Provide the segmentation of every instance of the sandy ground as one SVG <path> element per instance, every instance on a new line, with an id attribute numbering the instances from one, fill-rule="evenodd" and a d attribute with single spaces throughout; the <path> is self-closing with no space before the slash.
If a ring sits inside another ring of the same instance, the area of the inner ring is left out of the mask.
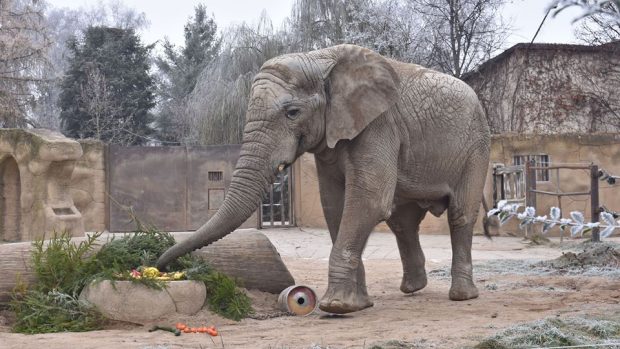
<path id="1" fill-rule="evenodd" d="M 318 312 L 306 317 L 280 316 L 263 320 L 245 319 L 238 323 L 220 318 L 204 310 L 192 317 L 163 319 L 159 324 L 170 325 L 179 320 L 195 325 L 215 324 L 222 335 L 214 340 L 203 334 L 185 334 L 177 338 L 166 332 L 147 332 L 148 325 L 113 324 L 108 330 L 80 333 L 69 333 L 30 335 L 8 333 L 8 326 L 0 327 L 0 348 L 141 348 L 317 348 L 370 348 L 375 344 L 391 340 L 406 341 L 414 348 L 459 348 L 473 346 L 481 339 L 511 325 L 549 317 L 594 316 L 620 312 L 620 279 L 616 273 L 603 276 L 563 275 L 530 270 L 531 261 L 552 259 L 561 255 L 566 246 L 527 246 L 518 238 L 497 238 L 490 242 L 479 236 L 474 239 L 475 279 L 481 295 L 478 299 L 461 302 L 448 301 L 449 277 L 445 272 L 450 263 L 449 236 L 422 236 L 422 244 L 427 258 L 428 286 L 411 296 L 402 294 L 399 290 L 402 271 L 393 235 L 386 233 L 374 233 L 364 254 L 369 293 L 374 301 L 374 307 L 346 316 L 331 316 Z M 326 290 L 329 247 L 327 232 L 317 230 L 307 231 L 289 229 L 266 232 L 278 249 L 297 282 L 314 288 L 320 296 Z M 276 314 L 276 296 L 250 290 L 258 315 Z M 512 267 L 503 268 L 504 262 Z"/>

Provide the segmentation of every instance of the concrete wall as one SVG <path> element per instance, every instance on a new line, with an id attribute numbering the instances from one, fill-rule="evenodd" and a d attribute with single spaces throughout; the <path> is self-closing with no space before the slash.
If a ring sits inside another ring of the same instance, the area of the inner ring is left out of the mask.
<path id="1" fill-rule="evenodd" d="M 620 134 L 575 134 L 573 135 L 511 135 L 493 136 L 490 162 L 484 194 L 491 206 L 492 202 L 492 166 L 496 163 L 512 165 L 514 155 L 548 154 L 553 163 L 589 164 L 593 162 L 610 173 L 620 175 Z M 326 227 L 320 201 L 314 156 L 305 153 L 296 164 L 297 177 L 296 184 L 296 199 L 297 225 L 304 227 Z M 561 190 L 565 192 L 589 191 L 590 175 L 584 170 L 562 170 L 560 174 Z M 420 231 L 424 234 L 447 234 L 449 230 L 445 213 L 438 218 L 428 214 L 422 223 Z M 600 181 L 600 203 L 611 209 L 620 211 L 620 187 L 612 187 Z M 589 196 L 563 198 L 561 204 L 564 217 L 568 217 L 569 211 L 580 210 L 590 217 Z M 556 197 L 538 195 L 537 199 L 538 213 L 542 215 L 547 214 L 551 206 L 559 206 Z M 537 188 L 541 190 L 556 191 L 555 171 L 550 176 L 551 182 L 537 182 Z M 522 234 L 515 223 L 502 226 L 500 233 Z M 474 232 L 482 233 L 482 208 Z M 387 231 L 387 226 L 383 223 L 376 228 L 380 231 Z M 550 234 L 559 235 L 557 229 Z"/>
<path id="2" fill-rule="evenodd" d="M 611 174 L 620 175 L 620 134 L 576 134 L 572 135 L 512 135 L 492 136 L 491 161 L 489 165 L 485 195 L 489 203 L 492 203 L 492 183 L 491 172 L 493 164 L 500 163 L 511 166 L 514 155 L 548 154 L 553 164 L 566 163 L 597 164 Z M 87 231 L 99 231 L 105 228 L 106 207 L 105 198 L 105 152 L 102 144 L 95 142 L 81 142 L 84 154 L 76 163 L 71 183 L 71 194 L 84 219 L 84 224 Z M 326 228 L 320 198 L 315 162 L 313 154 L 305 154 L 294 164 L 294 201 L 297 226 Z M 565 192 L 588 191 L 590 183 L 589 174 L 582 170 L 562 170 L 560 174 L 561 190 Z M 620 210 L 620 189 L 600 181 L 600 203 L 613 210 Z M 445 214 L 438 218 L 428 214 L 421 225 L 421 234 L 445 234 L 449 232 Z M 589 197 L 567 197 L 562 199 L 561 205 L 565 217 L 572 210 L 580 210 L 590 217 Z M 548 214 L 549 208 L 558 205 L 557 198 L 539 195 L 537 199 L 539 214 Z M 554 191 L 556 187 L 556 174 L 552 170 L 549 182 L 538 182 L 537 187 L 542 190 Z M 501 233 L 521 234 L 514 223 L 502 227 Z M 194 228 L 207 218 L 196 214 L 191 220 Z M 209 170 L 206 166 L 195 168 L 196 176 Z M 245 226 L 256 226 L 257 219 L 254 215 Z M 482 230 L 481 221 L 481 212 L 476 230 L 479 234 Z M 378 225 L 377 230 L 388 231 L 385 223 Z M 206 192 L 195 191 L 195 195 L 207 196 Z M 557 229 L 553 234 L 558 235 Z"/>
<path id="3" fill-rule="evenodd" d="M 197 229 L 215 213 L 222 203 L 240 152 L 240 145 L 217 145 L 219 146 L 189 147 L 178 146 L 170 147 L 131 147 L 109 146 L 107 157 L 108 192 L 110 196 L 108 228 L 112 231 L 129 231 L 135 228 L 135 224 L 128 213 L 129 207 L 143 223 L 153 225 L 160 229 L 170 231 L 189 231 Z M 257 215 L 252 215 L 242 227 L 257 227 Z"/>
<path id="4" fill-rule="evenodd" d="M 491 164 L 496 163 L 512 164 L 512 157 L 516 155 L 539 154 L 544 153 L 549 155 L 552 164 L 586 164 L 594 163 L 611 174 L 620 175 L 620 134 L 605 134 L 541 135 L 513 135 L 495 136 L 492 143 Z M 589 196 L 564 197 L 559 204 L 557 197 L 538 194 L 537 199 L 537 215 L 548 215 L 550 207 L 561 205 L 564 218 L 570 218 L 569 213 L 576 210 L 585 213 L 587 220 L 591 217 Z M 590 190 L 590 174 L 585 170 L 560 170 L 559 184 L 562 192 L 586 192 Z M 611 186 L 604 182 L 599 182 L 600 204 L 612 210 L 620 211 L 620 186 Z M 550 170 L 550 181 L 544 182 L 537 182 L 537 190 L 556 191 L 557 185 L 556 170 Z M 514 222 L 503 227 L 502 231 L 507 232 L 520 233 Z M 492 199 L 491 178 L 487 177 L 486 194 L 487 199 Z M 558 235 L 560 231 L 556 228 L 551 235 Z"/>

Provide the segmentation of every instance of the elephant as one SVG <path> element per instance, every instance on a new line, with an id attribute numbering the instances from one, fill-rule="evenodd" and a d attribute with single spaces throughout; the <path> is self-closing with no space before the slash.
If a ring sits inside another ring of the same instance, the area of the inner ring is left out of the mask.
<path id="1" fill-rule="evenodd" d="M 314 154 L 317 169 L 321 202 L 333 245 L 329 258 L 328 287 L 319 304 L 320 310 L 341 315 L 373 306 L 367 291 L 362 254 L 370 234 L 379 222 L 385 221 L 395 235 L 403 266 L 401 291 L 408 294 L 426 287 L 425 258 L 419 242 L 419 226 L 428 211 L 437 217 L 447 210 L 452 250 L 452 279 L 448 297 L 452 300 L 467 300 L 479 296 L 473 281 L 471 252 L 473 229 L 478 213 L 489 162 L 490 132 L 484 111 L 474 91 L 460 79 L 417 65 L 394 61 L 366 48 L 347 44 L 307 52 L 282 55 L 266 61 L 253 79 L 249 98 L 240 155 L 223 203 L 217 212 L 186 240 L 178 243 L 163 253 L 157 263 L 161 269 L 178 257 L 222 238 L 242 224 L 257 208 L 266 190 L 277 174 L 306 152 Z"/>

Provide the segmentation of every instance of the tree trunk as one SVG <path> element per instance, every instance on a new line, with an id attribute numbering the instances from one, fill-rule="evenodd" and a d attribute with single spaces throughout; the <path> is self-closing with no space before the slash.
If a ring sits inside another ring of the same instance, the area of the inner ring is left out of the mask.
<path id="1" fill-rule="evenodd" d="M 242 286 L 248 289 L 256 289 L 277 294 L 287 287 L 295 284 L 294 279 L 282 261 L 279 254 L 266 236 L 258 231 L 249 230 L 235 231 L 218 242 L 193 252 L 207 260 L 213 268 L 238 280 Z M 11 300 L 11 292 L 20 281 L 32 285 L 36 279 L 30 267 L 32 246 L 31 242 L 0 244 L 0 298 L 0 303 L 5 303 Z M 174 234 L 175 239 L 183 240 L 191 234 Z M 86 238 L 72 238 L 73 242 L 78 243 Z M 99 239 L 103 245 L 108 237 L 104 236 Z"/>

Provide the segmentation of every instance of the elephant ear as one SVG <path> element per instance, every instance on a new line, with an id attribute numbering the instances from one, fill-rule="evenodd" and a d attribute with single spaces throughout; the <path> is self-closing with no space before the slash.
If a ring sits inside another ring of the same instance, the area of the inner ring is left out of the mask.
<path id="1" fill-rule="evenodd" d="M 382 56 L 368 49 L 353 45 L 339 45 L 325 50 L 331 50 L 330 56 L 334 57 L 335 63 L 329 64 L 327 68 L 326 87 L 328 98 L 328 103 L 326 111 L 326 139 L 328 147 L 333 148 L 340 139 L 352 139 L 360 133 L 375 119 L 390 108 L 398 100 L 400 80 L 397 74 L 389 62 Z"/>

